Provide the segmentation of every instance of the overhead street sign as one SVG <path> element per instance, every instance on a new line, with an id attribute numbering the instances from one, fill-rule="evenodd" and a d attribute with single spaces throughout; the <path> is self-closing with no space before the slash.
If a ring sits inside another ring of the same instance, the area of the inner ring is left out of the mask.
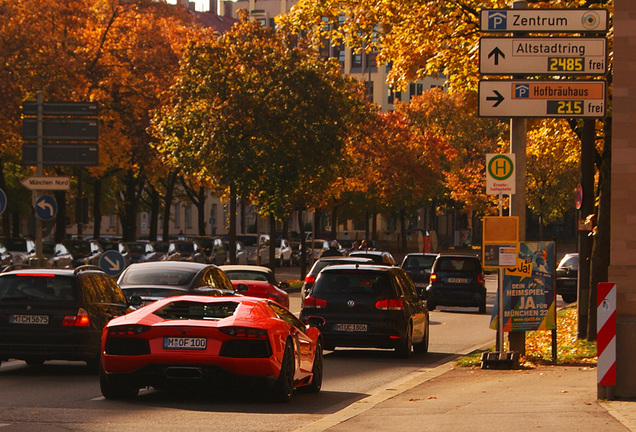
<path id="1" fill-rule="evenodd" d="M 511 32 L 522 33 L 526 32 L 545 33 L 605 33 L 608 29 L 608 11 L 603 9 L 485 9 L 480 11 L 480 30 L 487 32 Z"/>
<path id="2" fill-rule="evenodd" d="M 98 155 L 98 143 L 72 143 L 64 144 L 43 142 L 43 165 L 48 166 L 52 165 L 69 166 L 96 166 L 99 164 Z M 22 151 L 22 163 L 27 166 L 32 165 L 37 165 L 37 145 L 33 142 L 28 142 L 23 144 Z"/>
<path id="3" fill-rule="evenodd" d="M 43 106 L 43 116 L 98 116 L 98 102 L 45 102 L 41 105 Z M 37 101 L 25 101 L 23 104 L 23 109 L 22 111 L 25 116 L 37 116 Z"/>
<path id="4" fill-rule="evenodd" d="M 28 177 L 21 182 L 24 186 L 31 190 L 69 190 L 70 186 L 70 177 L 59 177 L 36 176 L 32 177 Z"/>
<path id="5" fill-rule="evenodd" d="M 98 123 L 97 119 L 65 118 L 44 118 L 42 128 L 42 137 L 44 140 L 65 141 L 98 141 Z M 26 141 L 37 139 L 37 118 L 23 118 L 23 139 Z"/>
<path id="6" fill-rule="evenodd" d="M 479 115 L 483 117 L 525 117 L 562 118 L 601 118 L 605 116 L 606 100 L 606 81 L 559 80 L 483 80 L 479 82 Z"/>
<path id="7" fill-rule="evenodd" d="M 607 40 L 603 38 L 547 38 L 519 37 L 505 38 L 481 37 L 480 42 L 480 73 L 491 75 L 603 75 L 607 73 Z"/>

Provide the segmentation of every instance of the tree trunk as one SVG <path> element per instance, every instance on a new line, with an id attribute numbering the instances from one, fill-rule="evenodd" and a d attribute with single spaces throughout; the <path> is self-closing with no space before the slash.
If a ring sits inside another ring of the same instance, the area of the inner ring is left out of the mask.
<path id="1" fill-rule="evenodd" d="M 149 241 L 156 241 L 158 233 L 158 226 L 160 206 L 160 201 L 159 194 L 153 186 L 150 190 L 150 197 L 151 203 L 150 207 L 149 224 Z"/>
<path id="2" fill-rule="evenodd" d="M 62 241 L 66 236 L 66 191 L 55 191 L 55 199 L 57 203 L 58 209 L 55 222 L 55 241 L 58 242 Z"/>
<path id="3" fill-rule="evenodd" d="M 276 231 L 276 220 L 273 214 L 269 214 L 269 228 L 270 242 L 268 250 L 269 254 L 269 267 L 275 272 L 276 265 L 275 258 Z"/>
<path id="4" fill-rule="evenodd" d="M 169 175 L 167 179 L 167 183 L 165 185 L 166 190 L 164 199 L 163 214 L 163 220 L 162 241 L 169 241 L 170 225 L 170 214 L 172 202 L 174 194 L 174 190 L 178 175 L 177 171 L 172 171 Z"/>
<path id="5" fill-rule="evenodd" d="M 2 219 L 2 230 L 3 236 L 8 236 L 10 232 L 11 223 L 9 215 L 5 208 L 4 214 L 0 216 Z M 0 158 L 0 187 L 3 191 L 7 190 L 6 186 L 6 182 L 4 172 L 4 162 L 2 158 Z M 5 207 L 6 207 L 10 204 L 7 202 L 5 202 Z"/>
<path id="6" fill-rule="evenodd" d="M 332 209 L 331 216 L 331 238 L 333 239 L 337 239 L 337 235 L 338 227 L 337 228 L 338 221 L 338 206 L 334 205 Z"/>
<path id="7" fill-rule="evenodd" d="M 400 234 L 401 238 L 400 251 L 402 252 L 406 252 L 407 250 L 407 246 L 406 223 L 406 213 L 404 209 L 401 209 L 399 213 L 400 221 Z"/>
<path id="8" fill-rule="evenodd" d="M 237 214 L 237 198 L 236 194 L 235 185 L 231 183 L 230 188 L 230 204 L 229 227 L 229 238 L 228 242 L 229 246 L 229 255 L 231 264 L 237 264 L 236 249 L 236 233 L 237 223 L 236 218 Z"/>
<path id="9" fill-rule="evenodd" d="M 297 213 L 298 223 L 299 227 L 300 241 L 300 253 L 301 257 L 300 268 L 300 279 L 302 279 L 307 272 L 307 251 L 305 235 L 304 228 L 303 214 L 303 210 L 299 209 Z"/>
<path id="10" fill-rule="evenodd" d="M 94 223 L 93 232 L 93 238 L 99 238 L 101 233 L 101 220 L 102 218 L 101 207 L 102 179 L 96 179 L 93 186 L 94 191 L 93 214 L 93 225 Z"/>

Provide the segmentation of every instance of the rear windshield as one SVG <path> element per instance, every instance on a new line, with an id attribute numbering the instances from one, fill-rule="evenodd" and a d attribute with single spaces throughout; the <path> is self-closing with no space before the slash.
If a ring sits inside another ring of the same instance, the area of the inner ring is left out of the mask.
<path id="1" fill-rule="evenodd" d="M 404 269 L 422 269 L 431 268 L 436 258 L 435 256 L 419 256 L 415 255 L 413 256 L 408 256 L 404 263 Z"/>
<path id="2" fill-rule="evenodd" d="M 40 275 L 8 275 L 0 278 L 0 302 L 18 301 L 23 300 L 48 302 L 73 301 L 76 297 L 76 293 L 73 287 L 73 279 L 70 277 L 47 274 Z"/>
<path id="3" fill-rule="evenodd" d="M 354 271 L 339 271 L 321 272 L 313 289 L 313 294 L 317 296 L 328 293 L 341 293 L 362 294 L 367 293 L 376 296 L 390 296 L 393 290 L 391 286 L 389 275 L 385 272 L 380 272 Z"/>
<path id="4" fill-rule="evenodd" d="M 241 280 L 262 281 L 267 282 L 268 280 L 267 275 L 261 272 L 257 272 L 232 270 L 228 271 L 224 271 L 230 280 Z"/>
<path id="5" fill-rule="evenodd" d="M 445 258 L 438 261 L 436 265 L 436 271 L 466 272 L 476 273 L 480 272 L 480 265 L 478 261 L 474 259 L 458 258 Z"/>
<path id="6" fill-rule="evenodd" d="M 184 301 L 177 301 L 168 304 L 155 311 L 154 314 L 165 320 L 220 320 L 232 316 L 235 312 L 238 306 L 238 302 L 223 302 L 207 303 Z"/>
<path id="7" fill-rule="evenodd" d="M 161 285 L 180 286 L 189 284 L 197 274 L 194 272 L 176 269 L 172 270 L 164 270 L 155 268 L 139 269 L 134 269 L 131 267 L 124 275 L 120 284 L 125 285 Z"/>

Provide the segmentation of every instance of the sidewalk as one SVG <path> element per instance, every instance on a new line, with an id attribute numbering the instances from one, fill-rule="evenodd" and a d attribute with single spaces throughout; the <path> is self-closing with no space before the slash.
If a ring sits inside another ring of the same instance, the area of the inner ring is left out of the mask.
<path id="1" fill-rule="evenodd" d="M 534 369 L 503 370 L 457 367 L 447 364 L 432 370 L 424 370 L 402 383 L 358 402 L 299 430 L 304 431 L 432 431 L 439 432 L 512 430 L 517 431 L 594 431 L 613 432 L 636 431 L 636 402 L 608 401 L 597 401 L 596 368 L 585 366 L 539 366 Z"/>

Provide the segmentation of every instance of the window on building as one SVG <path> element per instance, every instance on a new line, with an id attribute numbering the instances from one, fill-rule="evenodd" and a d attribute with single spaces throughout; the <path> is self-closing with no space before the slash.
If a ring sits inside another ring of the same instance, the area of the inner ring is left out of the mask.
<path id="1" fill-rule="evenodd" d="M 352 69 L 356 68 L 360 69 L 362 66 L 362 56 L 361 52 L 353 52 L 352 50 Z"/>
<path id="2" fill-rule="evenodd" d="M 397 101 L 401 101 L 401 92 L 394 92 L 393 89 L 389 88 L 388 93 L 388 103 L 393 104 L 397 99 Z"/>

